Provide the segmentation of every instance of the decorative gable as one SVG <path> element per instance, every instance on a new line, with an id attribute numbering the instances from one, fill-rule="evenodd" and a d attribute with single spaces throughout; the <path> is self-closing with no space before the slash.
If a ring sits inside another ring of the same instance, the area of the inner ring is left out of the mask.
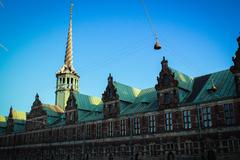
<path id="1" fill-rule="evenodd" d="M 235 57 L 232 57 L 232 60 L 234 64 L 233 67 L 232 65 L 230 69 L 233 74 L 240 73 L 240 35 L 237 39 L 238 44 L 238 48 L 235 54 Z"/>
<path id="2" fill-rule="evenodd" d="M 114 85 L 113 82 L 113 78 L 110 73 L 108 79 L 108 84 L 106 88 L 106 89 L 102 95 L 102 100 L 104 104 L 103 109 L 104 114 L 104 118 L 109 118 L 118 117 L 120 113 L 119 104 L 119 95 L 117 94 L 117 90 Z"/>
<path id="3" fill-rule="evenodd" d="M 70 95 L 67 101 L 67 105 L 65 109 L 66 119 L 66 123 L 69 124 L 73 124 L 77 123 L 78 118 L 77 107 L 76 98 L 75 98 L 73 89 L 71 89 Z"/>
<path id="4" fill-rule="evenodd" d="M 235 74 L 235 75 L 236 91 L 239 98 L 240 94 L 240 35 L 237 39 L 238 44 L 238 48 L 235 54 L 235 57 L 232 57 L 232 62 L 233 60 L 234 65 L 230 67 L 230 71 L 234 74 Z"/>
<path id="5" fill-rule="evenodd" d="M 179 101 L 178 88 L 178 81 L 174 79 L 174 74 L 168 66 L 168 61 L 167 61 L 164 56 L 163 59 L 161 63 L 162 67 L 162 69 L 159 75 L 159 77 L 157 77 L 157 82 L 158 82 L 155 86 L 156 92 L 157 90 L 157 95 L 158 99 L 159 109 L 170 108 L 176 107 Z"/>
<path id="6" fill-rule="evenodd" d="M 6 133 L 6 134 L 10 134 L 14 132 L 14 124 L 13 113 L 13 109 L 11 106 L 10 110 L 7 122 Z"/>
<path id="7" fill-rule="evenodd" d="M 47 121 L 47 115 L 46 111 L 43 110 L 43 107 L 38 94 L 36 94 L 35 99 L 35 100 L 32 105 L 30 113 L 27 115 L 26 130 L 35 130 L 45 128 Z"/>

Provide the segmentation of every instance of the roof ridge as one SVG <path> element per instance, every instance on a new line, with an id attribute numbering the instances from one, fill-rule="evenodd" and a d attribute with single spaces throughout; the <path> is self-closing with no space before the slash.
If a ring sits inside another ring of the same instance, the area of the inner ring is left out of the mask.
<path id="1" fill-rule="evenodd" d="M 222 72 L 229 71 L 230 73 L 230 70 L 228 69 L 224 69 L 226 70 L 222 70 L 213 72 L 206 74 L 195 77 L 194 78 L 194 79 L 197 78 L 210 75 Z"/>
<path id="2" fill-rule="evenodd" d="M 114 81 L 114 83 L 116 83 L 127 86 L 128 87 L 140 90 L 141 91 L 143 89 L 140 88 L 131 86 L 117 81 Z"/>
<path id="3" fill-rule="evenodd" d="M 77 93 L 75 94 L 80 95 L 90 97 L 97 98 L 101 99 L 101 97 L 97 96 L 93 96 L 81 93 Z"/>
<path id="4" fill-rule="evenodd" d="M 174 68 L 170 67 L 169 68 L 174 72 L 175 71 L 180 73 L 183 74 L 183 75 L 188 77 L 192 79 L 193 81 L 194 77 L 187 74 Z"/>

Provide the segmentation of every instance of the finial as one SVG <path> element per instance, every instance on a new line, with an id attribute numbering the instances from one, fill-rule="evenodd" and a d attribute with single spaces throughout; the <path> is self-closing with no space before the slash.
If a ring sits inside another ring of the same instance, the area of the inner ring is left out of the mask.
<path id="1" fill-rule="evenodd" d="M 72 13 L 73 7 L 74 3 L 73 5 L 73 0 L 72 0 L 70 6 L 70 20 L 72 20 Z"/>
<path id="2" fill-rule="evenodd" d="M 36 93 L 35 99 L 39 99 L 39 95 L 40 94 Z"/>
<path id="3" fill-rule="evenodd" d="M 11 104 L 9 115 L 9 117 L 13 117 L 13 108 Z"/>
<path id="4" fill-rule="evenodd" d="M 108 82 L 111 83 L 113 79 L 112 75 L 110 74 L 112 73 L 109 73 Z"/>
<path id="5" fill-rule="evenodd" d="M 168 62 L 165 57 L 166 56 L 163 56 L 163 60 L 161 62 L 162 65 L 168 63 Z"/>

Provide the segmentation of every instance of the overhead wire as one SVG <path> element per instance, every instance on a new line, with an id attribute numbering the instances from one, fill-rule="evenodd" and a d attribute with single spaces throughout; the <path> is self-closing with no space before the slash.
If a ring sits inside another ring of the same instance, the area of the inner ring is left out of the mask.
<path id="1" fill-rule="evenodd" d="M 108 65 L 112 63 L 113 61 L 117 59 L 117 62 L 124 60 L 124 56 L 127 56 L 132 55 L 138 53 L 144 49 L 145 47 L 146 49 L 146 46 L 144 46 L 148 44 L 144 43 L 146 44 L 144 45 L 139 45 L 138 47 L 134 47 L 132 48 L 134 49 L 120 52 L 113 57 L 110 57 L 106 59 L 99 65 L 98 64 L 88 68 L 82 70 L 81 73 L 87 72 L 99 70 L 104 68 L 103 67 Z M 117 56 L 118 55 L 120 56 Z"/>
<path id="2" fill-rule="evenodd" d="M 8 52 L 9 51 L 7 47 L 6 47 L 2 44 L 0 42 L 0 49 L 1 47 L 4 51 Z"/>
<path id="3" fill-rule="evenodd" d="M 101 62 L 101 66 L 107 65 L 107 64 L 111 63 L 114 59 L 118 59 L 118 62 L 120 58 L 124 56 L 129 55 L 136 53 L 145 47 L 144 44 L 146 45 L 148 43 L 144 43 L 148 40 L 144 39 L 141 39 L 143 40 L 134 43 L 135 45 L 133 46 L 132 44 L 126 47 L 121 48 L 117 50 L 118 51 L 113 54 L 108 54 L 106 55 L 111 55 L 113 56 L 109 56 L 102 61 Z M 96 63 L 96 65 L 88 65 L 83 67 L 82 69 L 84 72 L 92 70 L 96 68 L 100 68 L 99 67 Z M 129 48 L 130 46 L 130 50 Z"/>
<path id="4" fill-rule="evenodd" d="M 152 19 L 149 12 L 145 2 L 144 0 L 139 0 L 143 7 L 145 16 L 146 16 L 147 20 L 152 32 L 156 39 L 157 37 L 158 39 L 158 34 L 157 30 L 154 25 L 152 21 Z"/>

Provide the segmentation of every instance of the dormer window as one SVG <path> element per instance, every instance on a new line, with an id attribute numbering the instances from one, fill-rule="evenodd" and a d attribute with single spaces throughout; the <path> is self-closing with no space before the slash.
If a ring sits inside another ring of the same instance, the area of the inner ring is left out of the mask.
<path id="1" fill-rule="evenodd" d="M 170 82 L 170 79 L 168 75 L 164 75 L 163 78 L 163 84 L 164 86 L 168 86 Z"/>
<path id="2" fill-rule="evenodd" d="M 110 91 L 112 90 L 108 90 L 109 97 L 112 98 L 113 96 L 112 92 Z"/>
<path id="3" fill-rule="evenodd" d="M 164 93 L 164 104 L 169 104 L 171 101 L 170 93 L 169 92 L 165 92 L 167 93 Z"/>

